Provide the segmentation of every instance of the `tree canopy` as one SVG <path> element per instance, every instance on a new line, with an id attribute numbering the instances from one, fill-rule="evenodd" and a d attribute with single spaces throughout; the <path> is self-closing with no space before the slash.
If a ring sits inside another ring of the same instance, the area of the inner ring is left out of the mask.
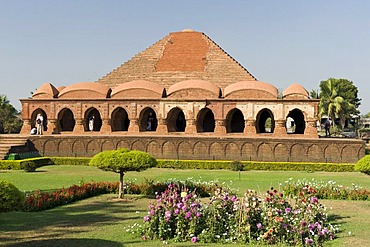
<path id="1" fill-rule="evenodd" d="M 319 96 L 320 100 L 319 109 L 319 115 L 320 119 L 323 115 L 328 115 L 332 120 L 339 119 L 341 127 L 343 127 L 346 119 L 350 118 L 352 114 L 353 115 L 359 114 L 358 108 L 360 104 L 361 99 L 358 98 L 358 91 L 357 87 L 353 83 L 353 82 L 346 79 L 330 78 L 324 81 L 321 81 L 320 86 L 320 91 Z"/>
<path id="2" fill-rule="evenodd" d="M 20 118 L 18 117 L 19 113 L 10 103 L 6 96 L 4 95 L 0 95 L 0 132 L 1 134 L 6 133 L 19 133 L 22 126 L 22 122 Z"/>
<path id="3" fill-rule="evenodd" d="M 97 154 L 91 159 L 89 164 L 92 166 L 95 166 L 102 170 L 115 172 L 120 174 L 120 185 L 118 198 L 123 198 L 123 177 L 125 172 L 132 171 L 140 171 L 156 166 L 157 162 L 156 159 L 149 154 L 148 153 L 136 150 L 131 150 L 124 148 L 120 148 L 122 149 L 104 151 Z"/>

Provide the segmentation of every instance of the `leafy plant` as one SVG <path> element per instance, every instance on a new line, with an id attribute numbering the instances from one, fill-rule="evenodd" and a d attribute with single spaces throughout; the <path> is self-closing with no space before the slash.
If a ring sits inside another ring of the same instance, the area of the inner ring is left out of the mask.
<path id="1" fill-rule="evenodd" d="M 122 149 L 114 150 L 104 151 L 94 156 L 90 161 L 90 165 L 98 167 L 100 169 L 107 171 L 112 171 L 120 174 L 120 182 L 118 198 L 123 198 L 124 187 L 123 178 L 125 172 L 132 171 L 141 171 L 151 167 L 155 167 L 157 163 L 156 159 L 149 154 L 145 152 L 135 150 L 131 150 L 123 148 Z"/>
<path id="2" fill-rule="evenodd" d="M 362 158 L 356 163 L 355 168 L 356 170 L 366 174 L 369 175 L 370 175 L 370 155 L 367 155 Z"/>
<path id="3" fill-rule="evenodd" d="M 0 180 L 0 212 L 7 212 L 9 211 L 20 210 L 22 207 L 25 199 L 25 195 L 16 188 L 13 184 L 9 182 L 4 180 Z"/>

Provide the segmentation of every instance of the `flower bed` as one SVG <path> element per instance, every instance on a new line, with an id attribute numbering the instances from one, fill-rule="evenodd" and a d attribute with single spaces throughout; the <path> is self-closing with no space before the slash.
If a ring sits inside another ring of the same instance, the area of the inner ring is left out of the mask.
<path id="1" fill-rule="evenodd" d="M 255 243 L 278 244 L 283 243 L 291 245 L 313 245 L 321 246 L 323 242 L 334 238 L 334 234 L 338 229 L 328 223 L 325 207 L 320 204 L 318 199 L 308 191 L 302 192 L 292 200 L 288 200 L 283 194 L 271 188 L 263 198 L 255 192 L 250 190 L 246 192 L 244 197 L 240 198 L 219 189 L 212 197 L 209 203 L 202 203 L 200 199 L 194 192 L 179 187 L 174 184 L 170 184 L 165 192 L 156 196 L 156 202 L 149 205 L 148 215 L 144 216 L 144 224 L 136 226 L 144 239 L 154 239 L 178 241 L 232 243 Z"/>

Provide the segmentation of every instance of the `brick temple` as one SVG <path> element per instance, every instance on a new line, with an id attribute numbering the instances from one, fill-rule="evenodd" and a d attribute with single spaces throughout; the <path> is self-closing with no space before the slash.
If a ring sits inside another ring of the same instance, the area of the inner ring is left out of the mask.
<path id="1" fill-rule="evenodd" d="M 191 30 L 171 33 L 135 56 L 95 82 L 83 82 L 56 88 L 50 83 L 42 84 L 30 99 L 21 99 L 23 123 L 21 134 L 28 135 L 36 123 L 36 116 L 41 113 L 44 118 L 44 134 L 40 136 L 29 135 L 29 139 L 38 151 L 45 155 L 76 156 L 91 156 L 103 150 L 125 147 L 149 152 L 158 158 L 197 159 L 263 160 L 274 161 L 314 161 L 355 162 L 364 155 L 364 143 L 356 140 L 331 140 L 318 138 L 317 127 L 317 113 L 319 100 L 310 98 L 306 89 L 301 84 L 293 84 L 281 92 L 273 85 L 258 80 L 245 68 L 228 54 L 210 38 L 203 33 Z"/>

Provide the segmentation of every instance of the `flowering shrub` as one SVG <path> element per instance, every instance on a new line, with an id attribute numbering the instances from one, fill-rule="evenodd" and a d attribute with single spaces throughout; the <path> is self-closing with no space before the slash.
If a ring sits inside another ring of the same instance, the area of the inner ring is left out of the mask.
<path id="1" fill-rule="evenodd" d="M 46 192 L 38 191 L 26 195 L 26 200 L 22 211 L 40 211 L 52 208 L 79 200 L 98 195 L 108 193 L 114 193 L 118 191 L 118 183 L 101 182 L 84 183 L 80 186 L 75 185 L 68 188 L 63 188 L 50 193 Z"/>
<path id="2" fill-rule="evenodd" d="M 283 190 L 289 195 L 297 195 L 303 191 L 309 190 L 311 194 L 315 195 L 317 198 L 322 199 L 358 200 L 370 200 L 370 191 L 366 190 L 359 186 L 352 184 L 352 187 L 346 187 L 342 185 L 338 185 L 336 182 L 332 181 L 325 182 L 321 181 L 317 181 L 313 179 L 309 181 L 305 179 L 295 181 L 291 178 L 287 180 L 283 186 Z"/>
<path id="3" fill-rule="evenodd" d="M 144 224 L 141 229 L 143 238 L 179 241 L 233 243 L 237 242 L 244 243 L 254 243 L 300 245 L 312 245 L 321 246 L 323 242 L 334 238 L 334 234 L 338 229 L 327 222 L 328 221 L 325 207 L 320 204 L 318 199 L 314 196 L 310 190 L 301 191 L 299 195 L 290 200 L 281 193 L 271 188 L 263 198 L 254 191 L 248 190 L 243 198 L 239 198 L 224 191 L 218 189 L 207 204 L 202 204 L 196 194 L 174 184 L 170 184 L 165 192 L 157 196 L 156 203 L 150 204 L 148 214 L 144 218 Z"/>

